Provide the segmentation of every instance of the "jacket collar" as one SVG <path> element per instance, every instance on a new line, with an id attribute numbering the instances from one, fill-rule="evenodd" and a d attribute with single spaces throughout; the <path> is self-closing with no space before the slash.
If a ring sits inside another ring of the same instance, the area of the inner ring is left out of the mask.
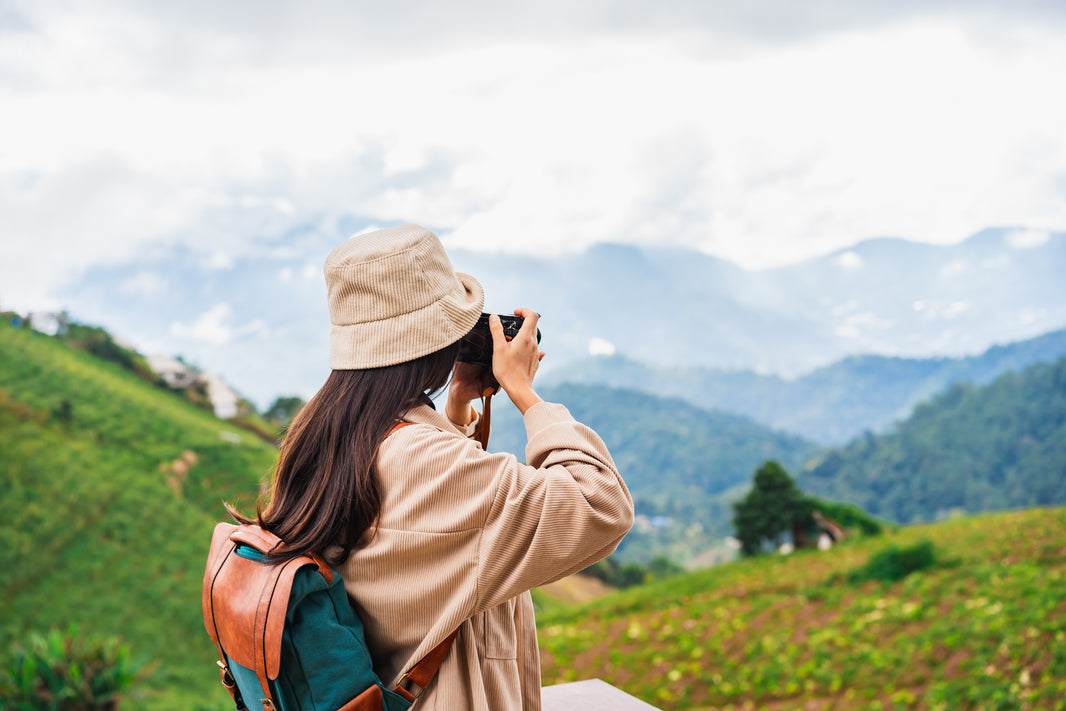
<path id="1" fill-rule="evenodd" d="M 461 436 L 465 436 L 446 416 L 432 408 L 430 405 L 419 405 L 405 412 L 402 416 L 403 421 L 419 424 L 425 424 L 447 432 L 453 433 Z"/>

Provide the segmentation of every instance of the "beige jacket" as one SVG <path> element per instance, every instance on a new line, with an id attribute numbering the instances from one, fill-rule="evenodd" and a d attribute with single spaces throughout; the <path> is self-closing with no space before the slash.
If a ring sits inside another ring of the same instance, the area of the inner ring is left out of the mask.
<path id="1" fill-rule="evenodd" d="M 486 452 L 442 414 L 425 405 L 408 412 L 404 419 L 417 425 L 402 428 L 386 439 L 379 451 L 378 469 L 383 491 L 383 505 L 375 535 L 340 567 L 348 593 L 358 602 L 369 646 L 382 681 L 390 684 L 456 628 L 460 630 L 450 654 L 415 707 L 420 711 L 536 711 L 540 709 L 540 669 L 530 589 L 579 571 L 612 552 L 632 525 L 634 503 L 602 440 L 558 404 L 538 403 L 525 413 L 527 467 L 510 454 Z"/>

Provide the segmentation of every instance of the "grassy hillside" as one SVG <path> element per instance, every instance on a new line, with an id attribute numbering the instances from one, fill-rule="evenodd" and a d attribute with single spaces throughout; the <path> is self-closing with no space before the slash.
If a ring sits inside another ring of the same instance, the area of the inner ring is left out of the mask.
<path id="1" fill-rule="evenodd" d="M 1066 358 L 1053 363 L 1034 365 L 1020 373 L 1010 373 L 983 387 L 957 384 L 937 398 L 918 407 L 912 416 L 886 435 L 859 438 L 844 448 L 830 452 L 814 467 L 798 476 L 798 485 L 813 494 L 855 503 L 876 516 L 900 522 L 929 521 L 957 510 L 972 512 L 1066 503 Z"/>
<path id="2" fill-rule="evenodd" d="M 29 631 L 76 625 L 86 635 L 123 637 L 135 655 L 154 661 L 157 670 L 148 685 L 160 691 L 142 705 L 148 709 L 190 709 L 220 696 L 213 667 L 213 648 L 203 628 L 199 603 L 204 561 L 213 523 L 223 517 L 222 499 L 251 502 L 274 460 L 275 450 L 263 441 L 142 380 L 127 371 L 27 329 L 15 329 L 0 323 L 0 592 L 5 608 L 0 621 L 0 654 Z"/>
<path id="3" fill-rule="evenodd" d="M 851 541 L 828 551 L 748 559 L 605 597 L 587 605 L 546 611 L 539 620 L 545 684 L 599 677 L 663 709 L 939 709 L 1066 709 L 1066 508 L 981 516 L 901 529 L 890 536 Z M 889 546 L 906 547 L 931 540 L 938 563 L 899 582 L 847 582 L 849 572 L 862 568 L 873 555 Z"/>

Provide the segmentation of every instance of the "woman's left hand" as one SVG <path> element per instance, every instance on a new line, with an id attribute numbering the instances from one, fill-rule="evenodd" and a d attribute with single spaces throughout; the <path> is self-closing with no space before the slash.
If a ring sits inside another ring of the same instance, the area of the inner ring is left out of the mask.
<path id="1" fill-rule="evenodd" d="M 485 392 L 493 387 L 492 378 L 490 369 L 474 364 L 463 362 L 456 362 L 449 388 L 448 399 L 445 408 L 445 414 L 455 425 L 467 425 L 477 416 L 470 406 L 473 401 L 481 398 Z"/>

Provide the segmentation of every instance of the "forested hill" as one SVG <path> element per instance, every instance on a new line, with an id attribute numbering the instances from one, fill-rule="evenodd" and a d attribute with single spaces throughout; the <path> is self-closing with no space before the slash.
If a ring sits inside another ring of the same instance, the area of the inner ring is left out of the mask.
<path id="1" fill-rule="evenodd" d="M 873 355 L 851 356 L 792 380 L 746 371 L 726 371 L 709 368 L 669 368 L 647 365 L 619 356 L 593 358 L 543 374 L 544 383 L 570 382 L 599 384 L 682 398 L 697 406 L 742 414 L 770 427 L 787 431 L 826 445 L 843 445 L 866 430 L 881 431 L 910 414 L 915 405 L 940 393 L 956 381 L 984 385 L 1006 372 L 1017 371 L 1040 362 L 1051 362 L 1066 356 L 1066 330 L 1058 330 L 1035 338 L 993 347 L 979 355 L 961 358 L 902 358 Z"/>
<path id="2" fill-rule="evenodd" d="M 755 469 L 767 459 L 775 459 L 795 471 L 805 465 L 817 450 L 816 445 L 799 437 L 774 431 L 743 416 L 698 408 L 678 398 L 661 398 L 644 393 L 601 386 L 565 385 L 538 389 L 546 400 L 564 403 L 578 420 L 592 427 L 605 441 L 634 496 L 638 513 L 653 517 L 670 517 L 672 530 L 659 531 L 657 539 L 673 548 L 657 548 L 636 529 L 624 542 L 621 551 L 625 557 L 644 558 L 661 553 L 682 560 L 706 547 L 708 538 L 732 534 L 732 513 L 724 494 L 748 484 Z M 490 449 L 523 455 L 527 438 L 520 416 L 502 393 L 494 411 Z M 681 531 L 691 530 L 694 523 L 700 524 L 695 548 L 684 549 Z"/>
<path id="3" fill-rule="evenodd" d="M 1066 358 L 1048 364 L 1037 364 L 1020 373 L 1004 375 L 985 387 L 957 383 L 940 396 L 916 408 L 912 416 L 887 435 L 860 437 L 844 448 L 832 450 L 798 478 L 802 488 L 816 495 L 855 503 L 876 516 L 904 523 L 932 520 L 957 510 L 973 512 L 1066 503 Z"/>

